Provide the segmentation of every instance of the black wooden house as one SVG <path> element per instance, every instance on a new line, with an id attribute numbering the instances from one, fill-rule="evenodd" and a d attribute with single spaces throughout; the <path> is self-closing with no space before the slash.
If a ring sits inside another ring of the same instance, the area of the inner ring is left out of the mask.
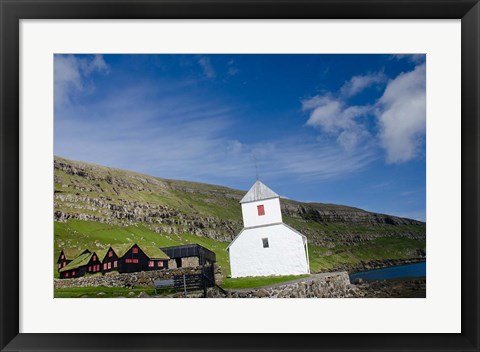
<path id="1" fill-rule="evenodd" d="M 59 271 L 64 267 L 74 260 L 74 259 L 82 254 L 91 252 L 87 249 L 82 252 L 78 254 L 78 250 L 76 255 L 72 255 L 71 252 L 67 252 L 63 250 L 61 250 L 61 252 L 58 258 L 57 263 L 57 271 Z"/>
<path id="2" fill-rule="evenodd" d="M 124 253 L 116 253 L 119 257 L 118 262 L 118 272 L 123 273 L 138 272 L 142 271 L 159 270 L 167 269 L 169 257 L 159 248 L 152 246 L 141 246 L 134 244 Z"/>
<path id="3" fill-rule="evenodd" d="M 129 249 L 130 245 L 115 246 L 114 244 L 114 246 L 110 246 L 104 255 L 103 259 L 102 260 L 102 272 L 106 273 L 109 272 L 114 271 L 118 271 L 119 261 L 119 253 L 124 253 Z"/>
<path id="4" fill-rule="evenodd" d="M 87 273 L 94 273 L 101 272 L 101 262 L 99 257 L 95 252 L 91 253 L 90 251 L 86 250 L 69 263 L 64 267 L 59 270 L 60 278 L 75 278 L 83 276 Z"/>

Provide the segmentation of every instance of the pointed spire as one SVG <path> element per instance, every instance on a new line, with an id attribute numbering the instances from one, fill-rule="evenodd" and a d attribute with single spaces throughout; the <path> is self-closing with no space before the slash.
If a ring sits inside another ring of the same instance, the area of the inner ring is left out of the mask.
<path id="1" fill-rule="evenodd" d="M 264 184 L 260 181 L 258 179 L 255 183 L 241 200 L 240 203 L 244 203 L 261 200 L 269 199 L 273 198 L 277 198 L 280 196 L 277 194 Z"/>

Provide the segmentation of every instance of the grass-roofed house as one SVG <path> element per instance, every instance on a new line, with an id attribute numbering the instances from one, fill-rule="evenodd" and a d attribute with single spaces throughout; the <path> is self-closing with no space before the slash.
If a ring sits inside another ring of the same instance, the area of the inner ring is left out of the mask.
<path id="1" fill-rule="evenodd" d="M 90 251 L 88 249 L 79 253 L 78 250 L 71 251 L 65 250 L 61 250 L 57 262 L 57 270 L 59 271 L 64 267 L 74 260 L 74 259 L 80 255 Z"/>
<path id="2" fill-rule="evenodd" d="M 118 263 L 118 271 L 121 273 L 125 273 L 145 271 L 168 269 L 168 264 L 169 256 L 163 252 L 160 248 L 153 246 L 149 246 L 133 244 L 124 254 L 118 252 L 117 254 L 119 258 Z"/>
<path id="3" fill-rule="evenodd" d="M 107 273 L 113 271 L 118 271 L 119 261 L 120 257 L 124 255 L 132 246 L 132 244 L 124 244 L 118 245 L 111 245 L 101 258 L 102 260 L 102 272 Z"/>
<path id="4" fill-rule="evenodd" d="M 101 272 L 101 263 L 100 259 L 96 253 L 86 250 L 78 256 L 64 267 L 59 270 L 60 276 L 61 279 L 68 278 L 75 278 L 83 276 L 87 273 L 94 273 Z"/>

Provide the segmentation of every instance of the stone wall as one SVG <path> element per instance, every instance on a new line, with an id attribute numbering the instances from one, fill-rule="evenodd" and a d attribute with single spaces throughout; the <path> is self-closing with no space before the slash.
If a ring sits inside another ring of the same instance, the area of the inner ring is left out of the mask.
<path id="1" fill-rule="evenodd" d="M 354 285 L 350 284 L 349 277 L 347 272 L 338 272 L 334 273 L 328 273 L 311 275 L 310 277 L 279 284 L 257 288 L 232 290 L 226 290 L 227 296 L 215 287 L 208 290 L 207 295 L 208 298 L 345 298 L 357 296 L 357 289 Z"/>
<path id="2" fill-rule="evenodd" d="M 54 288 L 60 288 L 84 287 L 95 286 L 122 287 L 143 286 L 154 287 L 154 281 L 158 279 L 173 279 L 174 276 L 186 274 L 200 274 L 202 271 L 202 267 L 187 267 L 171 269 L 160 270 L 129 273 L 111 273 L 100 276 L 88 276 L 72 279 L 54 279 Z M 215 265 L 215 276 L 216 280 L 221 280 L 221 270 L 219 266 Z"/>
<path id="3" fill-rule="evenodd" d="M 181 266 L 184 267 L 196 267 L 200 265 L 200 262 L 198 257 L 185 257 L 181 258 Z M 177 268 L 177 263 L 175 259 L 170 259 L 168 262 L 168 268 L 173 268 L 171 269 Z"/>

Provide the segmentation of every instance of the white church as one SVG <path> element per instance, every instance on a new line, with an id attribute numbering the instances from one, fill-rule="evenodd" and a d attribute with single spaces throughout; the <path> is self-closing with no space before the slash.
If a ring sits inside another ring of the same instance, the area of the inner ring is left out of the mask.
<path id="1" fill-rule="evenodd" d="M 307 239 L 304 235 L 283 223 L 280 205 L 280 196 L 261 182 L 257 180 L 241 201 L 244 228 L 229 245 L 227 249 L 229 253 L 232 278 L 252 276 L 299 275 L 310 273 L 308 254 Z"/>

